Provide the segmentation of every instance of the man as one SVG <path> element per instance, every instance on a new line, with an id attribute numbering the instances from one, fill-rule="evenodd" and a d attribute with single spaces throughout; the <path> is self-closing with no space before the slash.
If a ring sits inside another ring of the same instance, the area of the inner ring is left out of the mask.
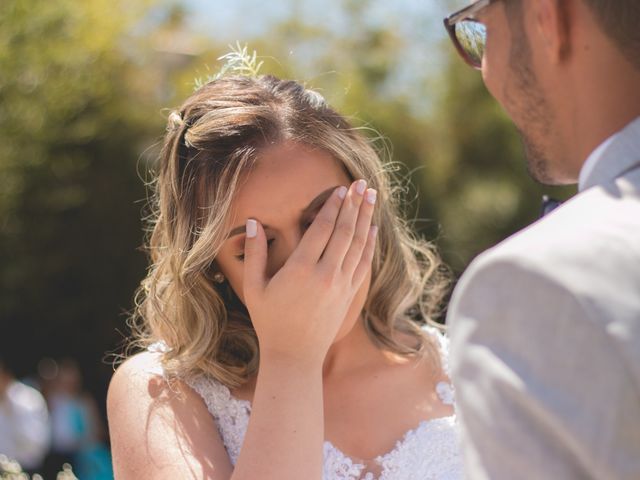
<path id="1" fill-rule="evenodd" d="M 640 2 L 636 0 L 481 0 L 444 20 L 455 44 L 467 62 L 481 69 L 486 86 L 509 114 L 523 137 L 530 174 L 544 184 L 579 184 L 579 194 L 543 218 L 477 258 L 461 278 L 449 310 L 452 375 L 457 394 L 466 469 L 469 479 L 640 479 Z"/>

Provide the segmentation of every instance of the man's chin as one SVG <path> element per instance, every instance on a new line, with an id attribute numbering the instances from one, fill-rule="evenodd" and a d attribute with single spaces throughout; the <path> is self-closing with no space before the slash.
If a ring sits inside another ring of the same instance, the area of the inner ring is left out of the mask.
<path id="1" fill-rule="evenodd" d="M 564 186 L 576 184 L 576 180 L 567 175 L 551 170 L 549 163 L 539 156 L 530 156 L 527 153 L 527 170 L 531 178 L 539 184 L 547 186 Z"/>
<path id="2" fill-rule="evenodd" d="M 542 166 L 538 158 L 533 158 L 527 157 L 527 170 L 530 177 L 536 182 L 540 184 L 548 186 L 552 186 L 559 185 L 555 178 L 550 175 L 546 169 L 546 166 Z"/>
<path id="3" fill-rule="evenodd" d="M 531 178 L 538 183 L 545 185 L 553 186 L 562 184 L 553 173 L 551 167 L 551 163 L 548 157 L 540 146 L 530 140 L 527 136 L 520 132 L 524 148 L 525 156 L 527 164 L 527 170 Z"/>

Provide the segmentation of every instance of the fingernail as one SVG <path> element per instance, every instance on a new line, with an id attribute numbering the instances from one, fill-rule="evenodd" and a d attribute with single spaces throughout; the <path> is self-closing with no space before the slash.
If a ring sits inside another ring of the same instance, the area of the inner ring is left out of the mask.
<path id="1" fill-rule="evenodd" d="M 344 199 L 346 196 L 348 190 L 347 187 L 343 186 L 341 186 L 340 188 L 339 186 L 337 193 L 339 197 L 339 198 Z"/>
<path id="2" fill-rule="evenodd" d="M 377 196 L 377 191 L 373 189 L 368 189 L 366 195 L 366 201 L 370 204 L 375 204 Z"/>
<path id="3" fill-rule="evenodd" d="M 373 238 L 375 238 L 377 236 L 378 230 L 378 226 L 373 225 L 372 227 L 371 225 L 371 229 L 370 231 Z"/>
<path id="4" fill-rule="evenodd" d="M 356 182 L 356 192 L 361 195 L 363 194 L 366 188 L 366 181 L 362 179 Z"/>
<path id="5" fill-rule="evenodd" d="M 249 238 L 254 238 L 257 234 L 257 223 L 256 221 L 252 219 L 248 219 L 246 223 L 246 237 Z"/>

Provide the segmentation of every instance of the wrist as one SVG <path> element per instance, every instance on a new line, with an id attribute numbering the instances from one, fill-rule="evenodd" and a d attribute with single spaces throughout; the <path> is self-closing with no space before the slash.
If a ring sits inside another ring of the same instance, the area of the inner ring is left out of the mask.
<path id="1" fill-rule="evenodd" d="M 324 359 L 319 356 L 316 357 L 297 355 L 287 352 L 276 351 L 267 349 L 260 349 L 260 370 L 273 370 L 290 375 L 312 375 L 316 373 L 321 374 L 323 366 Z"/>

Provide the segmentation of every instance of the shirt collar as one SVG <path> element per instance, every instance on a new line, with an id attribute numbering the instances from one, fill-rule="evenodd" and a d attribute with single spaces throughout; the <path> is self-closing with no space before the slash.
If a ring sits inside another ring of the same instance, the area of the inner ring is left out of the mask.
<path id="1" fill-rule="evenodd" d="M 608 138 L 595 149 L 589 156 L 582 167 L 579 176 L 579 190 L 583 191 L 585 187 L 587 178 L 589 177 L 595 168 L 598 162 L 602 161 L 603 155 L 611 143 L 613 143 L 618 132 Z"/>
<path id="2" fill-rule="evenodd" d="M 640 163 L 640 117 L 637 117 L 625 127 L 608 138 L 593 151 L 582 166 L 579 177 L 579 191 L 583 191 L 592 186 L 612 179 L 634 165 Z"/>

